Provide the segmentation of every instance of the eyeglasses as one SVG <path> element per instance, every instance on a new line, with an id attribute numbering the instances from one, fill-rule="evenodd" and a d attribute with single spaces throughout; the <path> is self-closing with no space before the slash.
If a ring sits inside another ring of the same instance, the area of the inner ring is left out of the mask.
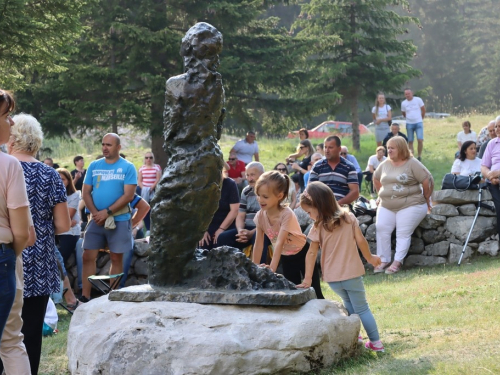
<path id="1" fill-rule="evenodd" d="M 339 154 L 343 155 L 347 155 L 347 153 L 346 152 L 342 152 Z"/>
<path id="2" fill-rule="evenodd" d="M 277 171 L 284 172 L 288 171 L 287 170 L 286 168 L 277 168 Z"/>
<path id="3" fill-rule="evenodd" d="M 298 148 L 302 149 L 306 147 L 305 146 L 301 146 Z"/>
<path id="4" fill-rule="evenodd" d="M 151 156 L 146 156 L 145 159 L 153 159 L 153 157 Z"/>
<path id="5" fill-rule="evenodd" d="M 227 160 L 232 161 L 238 160 L 235 158 L 230 158 Z"/>

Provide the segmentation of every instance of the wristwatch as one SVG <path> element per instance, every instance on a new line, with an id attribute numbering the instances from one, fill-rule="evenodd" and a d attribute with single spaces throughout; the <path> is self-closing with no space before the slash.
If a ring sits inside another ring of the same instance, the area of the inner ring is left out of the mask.
<path id="1" fill-rule="evenodd" d="M 112 211 L 112 209 L 111 211 L 108 207 L 107 209 L 107 213 L 109 217 L 110 216 L 113 214 Z"/>

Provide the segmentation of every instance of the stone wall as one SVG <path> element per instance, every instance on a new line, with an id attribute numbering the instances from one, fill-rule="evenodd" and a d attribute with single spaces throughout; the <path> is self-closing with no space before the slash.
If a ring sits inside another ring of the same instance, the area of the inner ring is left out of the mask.
<path id="1" fill-rule="evenodd" d="M 457 263 L 460 256 L 475 215 L 478 191 L 459 192 L 454 190 L 441 190 L 433 193 L 433 209 L 420 224 L 414 233 L 409 251 L 404 263 L 405 267 L 420 266 L 429 266 L 450 263 Z M 497 256 L 499 251 L 499 243 L 496 228 L 496 213 L 487 209 L 481 208 L 464 256 L 463 262 L 474 254 L 486 254 L 490 256 Z M 135 241 L 134 252 L 131 268 L 125 286 L 146 284 L 148 280 L 148 265 L 149 245 L 144 239 Z M 366 215 L 358 217 L 360 227 L 368 242 L 372 253 L 376 254 L 376 217 Z M 111 262 L 108 253 L 100 252 L 97 261 L 97 275 L 109 274 Z M 71 256 L 67 264 L 68 274 L 71 284 L 77 289 L 76 280 L 77 274 L 75 258 Z M 305 212 L 298 208 L 295 212 L 303 229 L 307 228 L 311 221 Z M 485 189 L 482 194 L 482 202 L 493 207 L 490 193 Z M 392 248 L 394 254 L 395 242 L 395 232 L 392 239 Z"/>
<path id="2" fill-rule="evenodd" d="M 404 263 L 406 267 L 417 266 L 427 266 L 458 262 L 473 221 L 478 200 L 478 191 L 459 192 L 454 190 L 435 191 L 432 198 L 433 204 L 432 210 L 419 225 L 412 236 L 411 246 Z M 481 208 L 475 225 L 470 237 L 462 262 L 469 258 L 475 253 L 496 256 L 499 250 L 498 235 L 496 229 L 496 212 Z M 376 253 L 376 217 L 366 215 L 357 217 L 362 231 L 368 241 L 372 253 Z M 487 190 L 483 190 L 482 197 L 482 202 L 493 207 L 490 194 Z M 393 255 L 396 241 L 394 232 L 392 240 Z"/>

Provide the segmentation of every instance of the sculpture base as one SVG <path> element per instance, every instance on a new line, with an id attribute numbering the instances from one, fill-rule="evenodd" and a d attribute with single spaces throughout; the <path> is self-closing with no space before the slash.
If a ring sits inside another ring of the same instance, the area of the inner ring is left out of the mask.
<path id="1" fill-rule="evenodd" d="M 286 290 L 265 290 L 247 291 L 237 290 L 233 291 L 221 290 L 206 290 L 191 288 L 165 288 L 148 285 L 133 286 L 113 291 L 109 295 L 109 301 L 140 302 L 162 301 L 171 302 L 182 302 L 206 304 L 254 305 L 275 306 L 286 306 L 301 305 L 313 299 L 317 299 L 313 288 L 306 289 Z"/>
<path id="2" fill-rule="evenodd" d="M 152 302 L 145 303 L 113 302 L 102 296 L 83 305 L 76 310 L 69 327 L 67 343 L 68 367 L 71 375 L 143 375 L 184 375 L 188 374 L 227 375 L 293 374 L 313 371 L 316 373 L 342 359 L 358 355 L 360 347 L 358 340 L 360 321 L 357 315 L 348 316 L 340 303 L 324 300 L 313 300 L 301 306 L 276 306 L 212 305 L 188 303 Z"/>

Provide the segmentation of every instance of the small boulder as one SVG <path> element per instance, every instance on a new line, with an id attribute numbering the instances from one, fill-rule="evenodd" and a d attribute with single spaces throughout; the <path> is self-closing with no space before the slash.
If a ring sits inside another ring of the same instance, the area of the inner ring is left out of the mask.
<path id="1" fill-rule="evenodd" d="M 487 254 L 491 256 L 497 256 L 500 248 L 500 246 L 499 242 L 495 240 L 493 241 L 489 240 L 491 241 L 486 241 L 480 244 L 479 243 L 478 252 L 481 254 Z"/>
<path id="2" fill-rule="evenodd" d="M 136 275 L 148 276 L 149 275 L 149 271 L 148 267 L 147 258 L 143 258 L 145 257 L 141 258 L 138 258 L 134 265 L 134 270 Z"/>
<path id="3" fill-rule="evenodd" d="M 376 239 L 376 224 L 371 224 L 367 229 L 365 235 L 365 237 L 367 241 L 375 241 Z"/>
<path id="4" fill-rule="evenodd" d="M 421 239 L 416 237 L 412 237 L 411 240 L 411 244 L 409 250 L 409 254 L 421 254 L 424 250 L 424 241 Z"/>
<path id="5" fill-rule="evenodd" d="M 429 214 L 428 213 L 424 219 L 423 219 L 419 225 L 419 227 L 420 227 L 424 229 L 434 229 L 438 227 L 446 222 L 446 217 L 441 215 Z"/>
<path id="6" fill-rule="evenodd" d="M 440 215 L 448 217 L 458 216 L 459 214 L 458 210 L 457 210 L 456 206 L 455 206 L 451 204 L 438 204 L 432 208 L 431 213 L 436 215 Z"/>
<path id="7" fill-rule="evenodd" d="M 362 224 L 359 226 L 363 235 L 365 235 L 366 231 L 368 227 L 366 224 Z"/>
<path id="8" fill-rule="evenodd" d="M 440 226 L 437 230 L 435 229 L 423 230 L 422 237 L 423 240 L 425 244 L 430 244 L 435 243 L 441 241 L 445 239 L 445 234 L 443 233 L 444 231 L 439 232 L 439 228 L 443 228 L 441 227 Z"/>
<path id="9" fill-rule="evenodd" d="M 425 247 L 426 253 L 427 255 L 436 256 L 447 256 L 448 254 L 450 243 L 449 241 L 442 241 L 434 244 L 428 245 Z"/>
<path id="10" fill-rule="evenodd" d="M 479 242 L 483 241 L 494 233 L 496 232 L 496 217 L 485 217 L 479 216 L 472 231 L 469 241 L 472 242 Z M 448 219 L 445 226 L 448 231 L 461 241 L 465 241 L 472 226 L 474 217 L 468 216 L 461 216 L 457 217 L 452 217 Z"/>
<path id="11" fill-rule="evenodd" d="M 136 240 L 134 243 L 134 252 L 137 256 L 141 257 L 148 256 L 151 254 L 149 242 L 148 242 L 144 239 L 140 239 L 142 240 Z"/>
<path id="12" fill-rule="evenodd" d="M 364 224 L 368 225 L 372 223 L 373 219 L 370 215 L 362 215 L 358 217 L 357 218 L 358 222 L 360 225 Z"/>
<path id="13" fill-rule="evenodd" d="M 434 191 L 432 195 L 432 202 L 439 203 L 447 203 L 457 205 L 470 203 L 474 203 L 478 201 L 478 190 L 468 190 L 463 192 L 452 189 L 448 189 L 444 190 Z M 483 189 L 482 194 L 482 200 L 491 200 L 492 198 L 490 192 L 487 190 Z"/>
<path id="14" fill-rule="evenodd" d="M 451 243 L 450 246 L 448 258 L 448 262 L 451 263 L 457 263 L 459 260 L 463 250 L 463 245 L 459 245 Z M 467 246 L 463 257 L 462 262 L 469 258 L 472 254 L 472 249 L 468 246 Z"/>
<path id="15" fill-rule="evenodd" d="M 433 256 L 415 255 L 410 255 L 405 258 L 404 264 L 409 267 L 414 266 L 432 266 L 436 265 L 445 264 L 446 262 L 446 258 Z"/>

